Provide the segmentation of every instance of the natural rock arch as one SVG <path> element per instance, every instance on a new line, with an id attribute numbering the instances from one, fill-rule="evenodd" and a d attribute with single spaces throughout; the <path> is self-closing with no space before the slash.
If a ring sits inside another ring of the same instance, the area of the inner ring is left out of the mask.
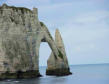
<path id="1" fill-rule="evenodd" d="M 61 36 L 58 30 L 56 30 L 55 37 L 56 42 L 54 41 L 50 33 L 47 28 L 42 21 L 41 23 L 40 21 L 41 27 L 41 32 L 38 37 L 39 37 L 39 38 L 36 43 L 37 43 L 36 46 L 36 51 L 37 55 L 36 55 L 38 59 L 37 58 L 38 70 L 39 68 L 39 50 L 41 42 L 47 42 L 52 51 L 51 55 L 48 60 L 47 63 L 48 64 L 46 72 L 47 75 L 67 75 L 71 74 L 69 70 L 68 60 L 67 59 L 64 47 Z"/>
<path id="2" fill-rule="evenodd" d="M 54 54 L 56 60 L 58 57 L 58 52 L 59 54 L 58 49 L 52 37 L 51 36 L 51 35 L 48 30 L 46 26 L 41 22 L 40 21 L 41 27 L 41 31 L 38 35 L 40 36 L 37 36 L 36 40 L 37 38 L 36 46 L 35 44 L 36 48 L 36 54 L 38 55 L 36 55 L 38 58 L 39 59 L 39 51 L 40 46 L 41 42 L 45 42 L 48 43 L 49 47 L 50 47 Z M 37 59 L 37 64 L 38 64 L 39 64 L 39 60 L 38 60 Z M 39 66 L 39 65 L 36 65 L 38 66 Z"/>
<path id="3" fill-rule="evenodd" d="M 52 51 L 52 53 L 49 58 L 47 62 L 48 66 L 47 67 L 46 74 L 49 75 L 67 75 L 71 74 L 69 68 L 68 61 L 65 52 L 64 46 L 62 40 L 62 39 L 58 30 L 56 30 L 55 41 L 53 39 L 50 33 L 44 23 L 39 21 L 38 19 L 37 8 L 33 8 L 33 10 L 30 10 L 26 8 L 21 7 L 7 6 L 5 3 L 4 5 L 0 7 L 0 47 L 0 77 L 1 79 L 10 78 L 28 78 L 40 76 L 39 69 L 39 51 L 40 43 L 43 42 L 47 42 L 49 45 Z"/>

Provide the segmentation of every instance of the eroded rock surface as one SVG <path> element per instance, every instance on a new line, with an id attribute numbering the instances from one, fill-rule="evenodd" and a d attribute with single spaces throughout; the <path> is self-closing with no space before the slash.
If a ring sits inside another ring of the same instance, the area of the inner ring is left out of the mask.
<path id="1" fill-rule="evenodd" d="M 30 10 L 26 8 L 20 7 L 8 6 L 5 4 L 0 7 L 0 79 L 11 78 L 29 78 L 36 77 L 40 76 L 39 69 L 39 53 L 40 43 L 43 42 L 47 42 L 52 50 L 52 54 L 50 57 L 51 61 L 52 60 L 55 60 L 50 62 L 53 63 L 52 70 L 53 68 L 58 69 L 67 69 L 66 72 L 69 72 L 69 68 L 67 60 L 63 43 L 60 43 L 63 41 L 59 39 L 61 38 L 57 29 L 56 40 L 54 41 L 50 33 L 44 23 L 39 21 L 38 18 L 37 8 L 33 8 L 33 10 Z M 47 71 L 50 69 L 49 63 Z M 56 75 L 55 73 L 54 75 Z M 59 41 L 61 42 L 58 42 Z M 52 56 L 52 59 L 51 58 Z M 57 72 L 58 74 L 58 71 Z"/>
<path id="2" fill-rule="evenodd" d="M 69 66 L 66 54 L 64 46 L 62 39 L 62 38 L 58 29 L 57 29 L 55 33 L 55 42 L 58 49 L 59 55 L 58 53 L 58 57 L 56 60 L 54 55 L 52 52 L 47 62 L 47 66 L 48 64 L 46 74 L 49 75 L 55 75 L 60 76 L 67 75 L 71 74 L 69 67 Z"/>

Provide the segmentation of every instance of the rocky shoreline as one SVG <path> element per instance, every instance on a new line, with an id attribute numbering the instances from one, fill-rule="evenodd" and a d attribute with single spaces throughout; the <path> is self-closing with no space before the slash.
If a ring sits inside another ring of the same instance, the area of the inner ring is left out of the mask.
<path id="1" fill-rule="evenodd" d="M 12 72 L 6 72 L 1 74 L 0 76 L 0 80 L 9 79 L 26 79 L 31 78 L 42 77 L 42 75 L 40 75 L 39 71 L 29 71 L 23 72 L 19 71 L 14 73 Z"/>
<path id="2" fill-rule="evenodd" d="M 46 75 L 51 76 L 63 76 L 72 75 L 72 74 L 69 69 L 70 68 L 66 69 L 60 69 L 48 70 L 46 71 Z"/>

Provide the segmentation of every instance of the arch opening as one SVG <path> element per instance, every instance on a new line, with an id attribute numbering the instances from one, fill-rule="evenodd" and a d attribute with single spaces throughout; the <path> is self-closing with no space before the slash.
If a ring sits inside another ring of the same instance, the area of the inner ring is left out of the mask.
<path id="1" fill-rule="evenodd" d="M 45 75 L 46 74 L 47 62 L 48 59 L 52 51 L 48 43 L 44 42 L 41 42 L 39 50 L 39 71 L 41 75 Z"/>

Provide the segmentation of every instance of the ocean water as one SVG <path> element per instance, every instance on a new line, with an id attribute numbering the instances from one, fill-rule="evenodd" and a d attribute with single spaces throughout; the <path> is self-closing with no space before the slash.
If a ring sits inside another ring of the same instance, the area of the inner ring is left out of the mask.
<path id="1" fill-rule="evenodd" d="M 43 76 L 44 77 L 29 79 L 24 79 L 8 80 L 0 81 L 0 84 L 109 84 L 109 64 L 100 64 L 98 65 L 78 65 L 70 66 L 71 72 L 74 74 L 67 76 L 60 77 L 54 76 L 47 76 L 45 75 L 46 67 L 42 67 L 40 68 L 40 72 Z"/>

